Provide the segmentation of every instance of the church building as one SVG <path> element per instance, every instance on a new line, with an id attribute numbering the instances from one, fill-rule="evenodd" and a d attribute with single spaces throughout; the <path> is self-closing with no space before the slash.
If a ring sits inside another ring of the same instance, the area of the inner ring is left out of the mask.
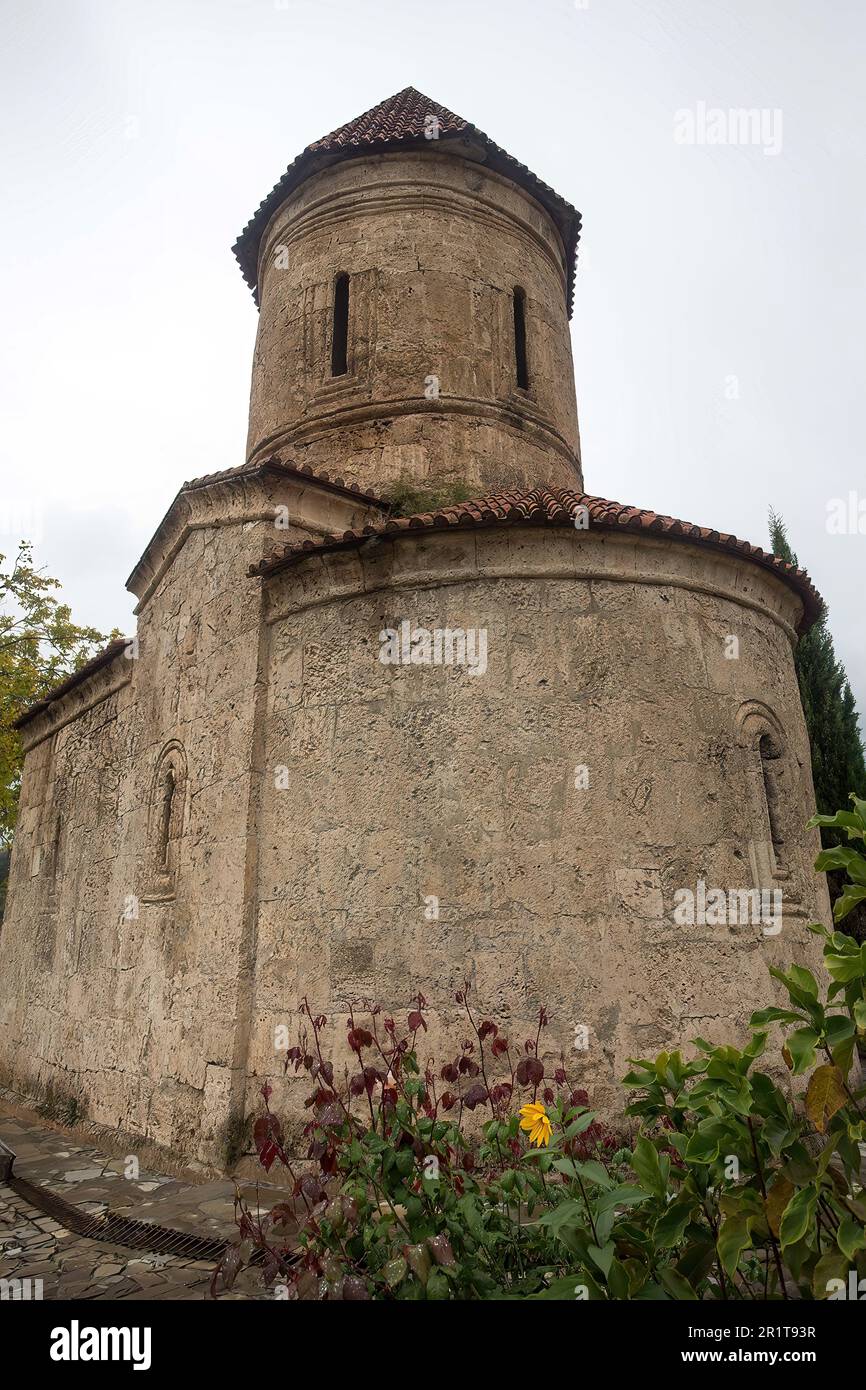
<path id="1" fill-rule="evenodd" d="M 480 1010 L 518 1040 L 534 1035 L 540 1005 L 550 1014 L 547 1045 L 609 1115 L 620 1105 L 627 1060 L 703 1037 L 736 1041 L 753 1010 L 773 997 L 767 965 L 821 961 L 807 923 L 830 918 L 825 886 L 811 869 L 818 838 L 804 827 L 814 807 L 809 748 L 792 653 L 822 605 L 806 574 L 730 535 L 584 492 L 569 328 L 581 217 L 569 203 L 469 122 L 409 87 L 302 151 L 240 234 L 233 251 L 259 311 L 245 462 L 183 484 L 127 581 L 138 602 L 135 638 L 116 641 L 18 720 L 26 755 L 0 954 L 0 1081 L 37 1102 L 50 1092 L 105 1129 L 147 1138 L 191 1162 L 225 1167 L 233 1134 L 269 1080 L 272 1106 L 299 1136 L 308 1084 L 281 1066 L 304 999 L 327 1019 L 336 1062 L 344 1057 L 348 1006 L 371 998 L 401 1013 L 425 995 L 426 1051 L 444 1061 L 461 1010 L 454 997 L 469 979 Z M 413 493 L 442 500 L 429 511 L 399 502 Z"/>

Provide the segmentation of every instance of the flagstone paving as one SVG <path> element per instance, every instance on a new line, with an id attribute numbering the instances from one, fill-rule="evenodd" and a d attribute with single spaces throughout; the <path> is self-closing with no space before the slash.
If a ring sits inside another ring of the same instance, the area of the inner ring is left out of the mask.
<path id="1" fill-rule="evenodd" d="M 130 1156 L 116 1158 L 17 1113 L 8 1114 L 0 1104 L 0 1138 L 15 1154 L 14 1175 L 45 1187 L 71 1205 L 93 1214 L 108 1210 L 145 1222 L 211 1239 L 237 1239 L 234 1212 L 235 1183 L 230 1179 L 196 1182 L 138 1168 Z M 207 1297 L 215 1262 L 118 1246 L 73 1234 L 0 1182 L 0 1279 L 41 1280 L 42 1299 L 93 1299 L 116 1300 L 194 1299 Z M 231 1293 L 219 1297 L 273 1299 L 274 1292 L 264 1287 L 256 1271 L 241 1273 Z M 264 1210 L 285 1196 L 285 1190 L 270 1184 L 238 1184 L 247 1202 Z"/>

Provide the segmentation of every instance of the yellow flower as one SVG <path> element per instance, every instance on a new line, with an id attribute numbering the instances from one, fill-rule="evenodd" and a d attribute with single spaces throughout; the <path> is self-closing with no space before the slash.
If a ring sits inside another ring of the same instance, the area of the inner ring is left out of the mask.
<path id="1" fill-rule="evenodd" d="M 548 1146 L 552 1131 L 552 1127 L 547 1115 L 545 1106 L 539 1103 L 530 1103 L 523 1106 L 519 1112 L 521 1116 L 520 1128 L 529 1132 L 529 1143 L 539 1146 Z"/>

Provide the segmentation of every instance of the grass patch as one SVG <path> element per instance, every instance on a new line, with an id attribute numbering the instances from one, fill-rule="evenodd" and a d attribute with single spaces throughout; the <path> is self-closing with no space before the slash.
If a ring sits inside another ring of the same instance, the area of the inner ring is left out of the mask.
<path id="1" fill-rule="evenodd" d="M 390 516 L 408 516 L 437 511 L 477 496 L 478 492 L 463 480 L 443 483 L 433 487 L 422 487 L 412 476 L 404 476 L 379 491 L 382 498 L 388 505 Z"/>

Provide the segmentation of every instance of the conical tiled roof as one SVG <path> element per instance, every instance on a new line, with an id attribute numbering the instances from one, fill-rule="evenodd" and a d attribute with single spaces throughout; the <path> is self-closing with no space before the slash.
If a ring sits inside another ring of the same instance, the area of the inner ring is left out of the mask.
<path id="1" fill-rule="evenodd" d="M 429 148 L 428 130 L 433 116 L 438 121 L 437 140 L 443 142 L 469 136 L 485 145 L 486 165 L 519 185 L 547 209 L 557 226 L 565 244 L 568 275 L 568 311 L 571 315 L 576 254 L 581 220 L 577 210 L 516 159 L 494 143 L 482 130 L 410 86 L 320 139 L 310 144 L 292 163 L 256 211 L 232 247 L 246 281 L 257 299 L 258 256 L 261 239 L 272 215 L 291 192 L 328 159 L 334 161 L 416 144 Z"/>
<path id="2" fill-rule="evenodd" d="M 466 120 L 425 96 L 412 87 L 408 87 L 307 147 L 310 151 L 332 150 L 336 148 L 361 148 L 371 144 L 425 138 L 431 116 L 436 117 L 439 127 L 439 136 L 473 129 Z"/>

